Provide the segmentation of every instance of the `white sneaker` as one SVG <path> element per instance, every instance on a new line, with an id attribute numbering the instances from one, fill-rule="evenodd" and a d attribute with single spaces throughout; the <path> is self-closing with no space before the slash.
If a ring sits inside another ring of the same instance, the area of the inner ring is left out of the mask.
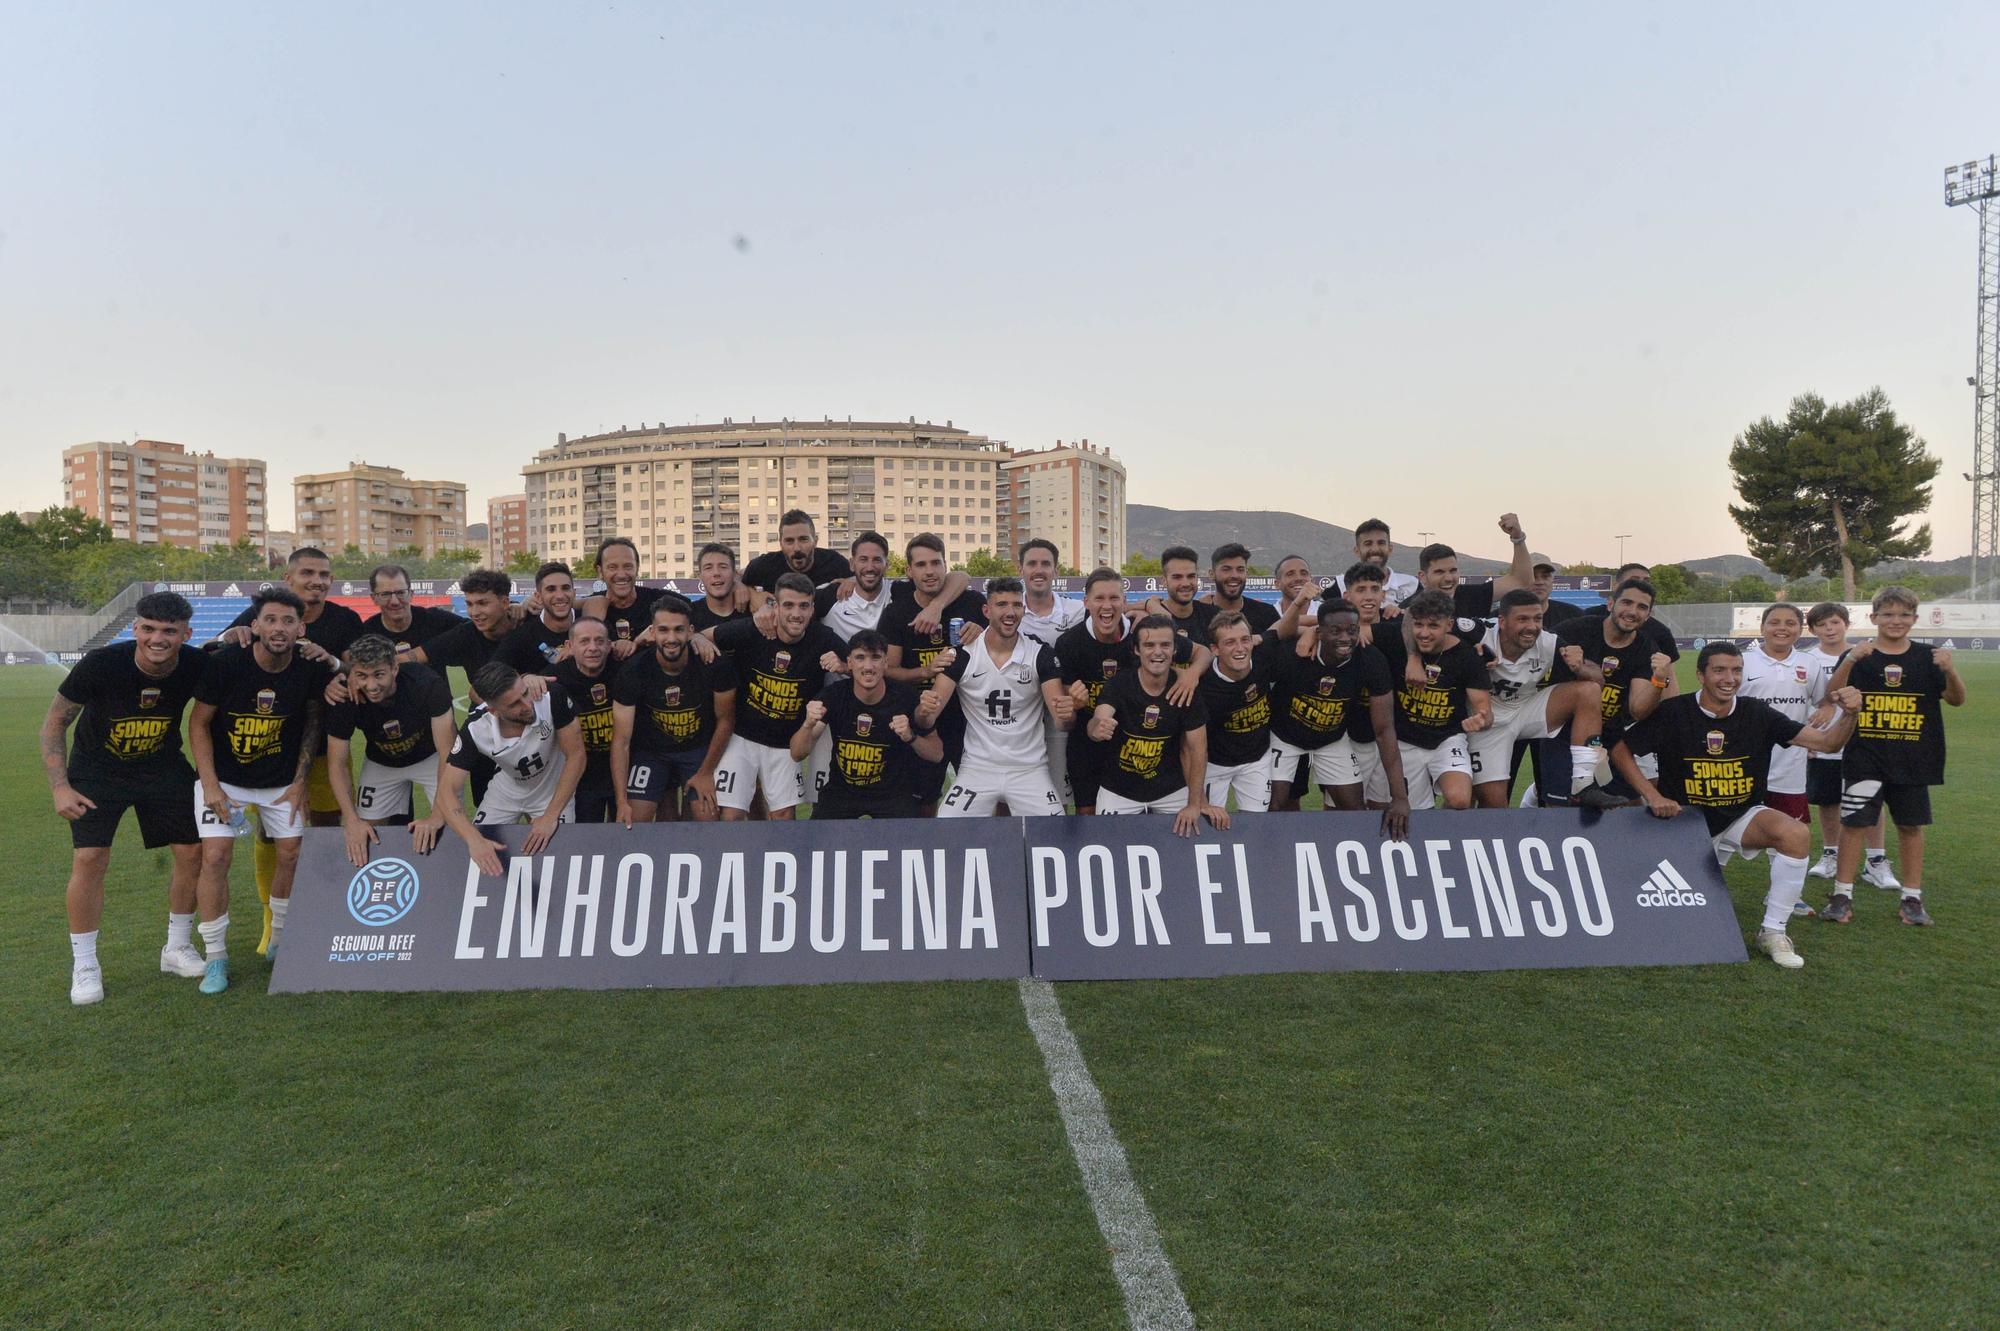
<path id="1" fill-rule="evenodd" d="M 96 961 L 73 964 L 72 984 L 69 997 L 72 1004 L 80 1006 L 101 1002 L 105 998 L 101 968 Z"/>
<path id="2" fill-rule="evenodd" d="M 1786 933 L 1776 930 L 1759 930 L 1754 939 L 1757 949 L 1767 954 L 1778 966 L 1789 969 L 1803 968 L 1804 959 L 1797 953 L 1793 944 Z"/>
<path id="3" fill-rule="evenodd" d="M 1901 892 L 1902 885 L 1896 876 L 1886 856 L 1868 859 L 1863 874 L 1863 880 L 1880 889 Z"/>
<path id="4" fill-rule="evenodd" d="M 200 952 L 190 943 L 163 947 L 160 956 L 160 968 L 162 972 L 186 978 L 201 978 L 205 972 L 205 961 Z"/>
<path id="5" fill-rule="evenodd" d="M 1831 880 L 1836 876 L 1838 852 L 1832 848 L 1824 848 L 1817 862 L 1808 870 L 1809 876 Z"/>

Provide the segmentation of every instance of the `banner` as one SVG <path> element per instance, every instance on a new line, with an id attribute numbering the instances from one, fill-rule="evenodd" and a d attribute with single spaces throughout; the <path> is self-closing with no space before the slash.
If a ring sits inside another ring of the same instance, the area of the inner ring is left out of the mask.
<path id="1" fill-rule="evenodd" d="M 1416 813 L 1404 843 L 1381 838 L 1377 812 L 1236 815 L 1230 832 L 1179 839 L 1165 817 L 1026 819 L 1031 948 L 1035 976 L 1055 980 L 1189 977 L 1281 972 L 1373 970 L 1459 970 L 1742 962 L 1748 954 L 1701 819 L 1691 813 L 1667 822 L 1630 808 L 1587 821 L 1576 811 L 1483 810 Z"/>
<path id="2" fill-rule="evenodd" d="M 872 980 L 1005 979 L 1028 974 L 1018 820 L 991 819 L 943 824 L 927 821 L 564 826 L 539 856 L 519 855 L 526 826 L 493 829 L 508 848 L 498 877 L 479 873 L 463 840 L 449 830 L 429 857 L 410 854 L 407 829 L 382 828 L 374 859 L 357 871 L 336 829 L 308 830 L 270 991 L 688 987 Z"/>
<path id="3" fill-rule="evenodd" d="M 1230 831 L 1176 838 L 1168 816 L 564 827 L 539 856 L 518 855 L 526 827 L 495 829 L 506 847 L 501 875 L 480 874 L 459 837 L 448 833 L 431 856 L 409 854 L 406 831 L 384 828 L 375 859 L 356 871 L 336 829 L 308 830 L 271 991 L 675 987 L 890 980 L 1167 978 L 1292 971 L 1445 970 L 1743 962 L 1747 953 L 1699 817 L 1660 822 L 1635 808 L 1586 821 L 1575 811 L 1420 812 L 1405 843 L 1381 838 L 1377 813 L 1239 814 Z"/>

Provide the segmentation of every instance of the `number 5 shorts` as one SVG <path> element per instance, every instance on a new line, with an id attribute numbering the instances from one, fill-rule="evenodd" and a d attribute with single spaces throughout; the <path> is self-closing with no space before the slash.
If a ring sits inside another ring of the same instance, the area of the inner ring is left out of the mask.
<path id="1" fill-rule="evenodd" d="M 422 787 L 431 803 L 435 807 L 438 771 L 437 760 L 433 758 L 404 767 L 389 767 L 365 760 L 356 787 L 354 799 L 357 812 L 368 821 L 382 821 L 412 813 L 412 786 Z"/>

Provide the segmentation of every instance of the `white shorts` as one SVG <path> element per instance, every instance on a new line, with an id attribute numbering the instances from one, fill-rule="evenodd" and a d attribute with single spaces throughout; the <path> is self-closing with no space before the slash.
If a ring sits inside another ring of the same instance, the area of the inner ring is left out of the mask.
<path id="1" fill-rule="evenodd" d="M 1310 779 L 1322 787 L 1357 785 L 1363 780 L 1357 761 L 1356 747 L 1344 736 L 1314 749 L 1305 749 L 1287 742 L 1273 734 L 1269 754 L 1265 765 L 1269 780 L 1291 780 L 1302 757 L 1306 759 Z M 1294 790 L 1293 797 L 1303 794 L 1303 790 Z"/>
<path id="2" fill-rule="evenodd" d="M 401 816 L 412 812 L 412 786 L 421 787 L 426 793 L 432 807 L 436 804 L 438 771 L 437 760 L 433 758 L 404 767 L 387 767 L 365 760 L 354 790 L 353 798 L 356 811 L 363 819 L 373 822 Z"/>
<path id="3" fill-rule="evenodd" d="M 1467 736 L 1460 733 L 1450 737 L 1434 749 L 1427 749 L 1406 741 L 1399 741 L 1399 750 L 1411 809 L 1422 809 L 1434 807 L 1439 779 L 1446 774 L 1456 772 L 1471 777 L 1471 766 Z"/>
<path id="4" fill-rule="evenodd" d="M 1177 814 L 1187 805 L 1187 793 L 1184 789 L 1173 794 L 1150 802 L 1134 801 L 1107 788 L 1100 788 L 1095 808 L 1096 815 L 1167 814 Z"/>
<path id="5" fill-rule="evenodd" d="M 996 813 L 998 804 L 1005 802 L 1011 815 L 1027 817 L 1060 815 L 1065 811 L 1057 790 L 1051 783 L 1045 765 L 1022 769 L 986 768 L 969 762 L 957 770 L 937 809 L 938 818 L 986 816 Z"/>
<path id="6" fill-rule="evenodd" d="M 1047 750 L 1047 767 L 1051 784 L 1066 809 L 1073 800 L 1073 791 L 1069 780 L 1067 760 L 1068 732 L 1062 730 L 1050 716 L 1045 723 L 1045 734 Z"/>
<path id="7" fill-rule="evenodd" d="M 542 815 L 545 809 L 520 806 L 509 801 L 496 792 L 489 789 L 488 798 L 474 812 L 472 820 L 476 825 L 508 825 L 524 820 L 531 822 Z M 573 798 L 558 815 L 558 825 L 565 825 L 575 821 L 575 803 Z"/>
<path id="8" fill-rule="evenodd" d="M 1711 839 L 1718 865 L 1725 865 L 1733 857 L 1740 857 L 1747 861 L 1754 860 L 1764 854 L 1764 848 L 1745 849 L 1741 843 L 1755 817 L 1769 807 L 1760 805 L 1751 807 L 1721 832 L 1714 835 Z M 1790 818 L 1781 811 L 1770 810 L 1779 816 Z"/>
<path id="9" fill-rule="evenodd" d="M 767 808 L 774 811 L 793 808 L 803 801 L 805 792 L 800 764 L 791 758 L 789 749 L 764 745 L 735 734 L 729 739 L 716 773 L 717 798 L 721 807 L 748 812 L 759 787 L 763 791 Z"/>
<path id="10" fill-rule="evenodd" d="M 1386 774 L 1381 764 L 1380 749 L 1376 740 L 1372 738 L 1366 741 L 1348 740 L 1355 767 L 1364 789 L 1364 801 L 1373 806 L 1387 806 L 1390 797 Z"/>
<path id="11" fill-rule="evenodd" d="M 816 805 L 830 776 L 831 764 L 832 734 L 829 728 L 823 729 L 807 759 L 803 778 L 805 798 Z"/>
<path id="12" fill-rule="evenodd" d="M 1273 762 L 1267 757 L 1252 762 L 1226 767 L 1209 766 L 1205 775 L 1205 793 L 1209 803 L 1226 807 L 1230 794 L 1235 793 L 1237 810 L 1243 812 L 1265 812 L 1269 809 Z"/>
<path id="13" fill-rule="evenodd" d="M 1549 698 L 1552 691 L 1544 688 L 1502 720 L 1496 711 L 1494 726 L 1467 736 L 1472 776 L 1475 783 L 1511 780 L 1513 750 L 1517 742 L 1531 742 L 1550 737 L 1551 729 L 1547 719 Z"/>
<path id="14" fill-rule="evenodd" d="M 275 840 L 300 837 L 306 825 L 307 811 L 303 808 L 295 810 L 283 799 L 287 788 L 246 788 L 221 782 L 223 794 L 237 810 L 256 810 L 260 827 L 265 837 Z M 217 819 L 204 803 L 202 783 L 196 781 L 193 796 L 199 836 L 205 839 L 233 838 L 236 834 L 230 819 Z"/>

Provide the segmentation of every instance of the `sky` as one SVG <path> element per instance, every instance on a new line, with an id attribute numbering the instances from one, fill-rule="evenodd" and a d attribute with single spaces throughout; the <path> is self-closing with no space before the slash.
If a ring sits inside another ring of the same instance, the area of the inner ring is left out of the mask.
<path id="1" fill-rule="evenodd" d="M 1989 53 L 2000 43 L 2000 10 L 1990 5 L 1385 6 L 1315 5 L 650 5 L 8 4 L 0 59 L 0 452 L 12 469 L 3 508 L 58 502 L 60 449 L 83 440 L 155 438 L 270 462 L 275 526 L 290 525 L 290 475 L 366 460 L 468 484 L 475 518 L 558 433 L 736 418 L 944 419 L 1024 448 L 1087 437 L 1125 461 L 1134 503 L 1295 511 L 1343 525 L 1383 516 L 1407 545 L 1421 528 L 1476 554 L 1504 551 L 1497 515 L 1518 510 L 1534 547 L 1567 562 L 1629 556 L 1655 562 L 1741 551 L 1725 457 L 1734 434 L 1806 390 L 1845 399 L 1878 384 L 1944 463 L 1931 512 L 1937 558 L 1968 552 L 1976 244 L 1971 210 L 1943 206 L 1943 167 L 2000 149 Z"/>

